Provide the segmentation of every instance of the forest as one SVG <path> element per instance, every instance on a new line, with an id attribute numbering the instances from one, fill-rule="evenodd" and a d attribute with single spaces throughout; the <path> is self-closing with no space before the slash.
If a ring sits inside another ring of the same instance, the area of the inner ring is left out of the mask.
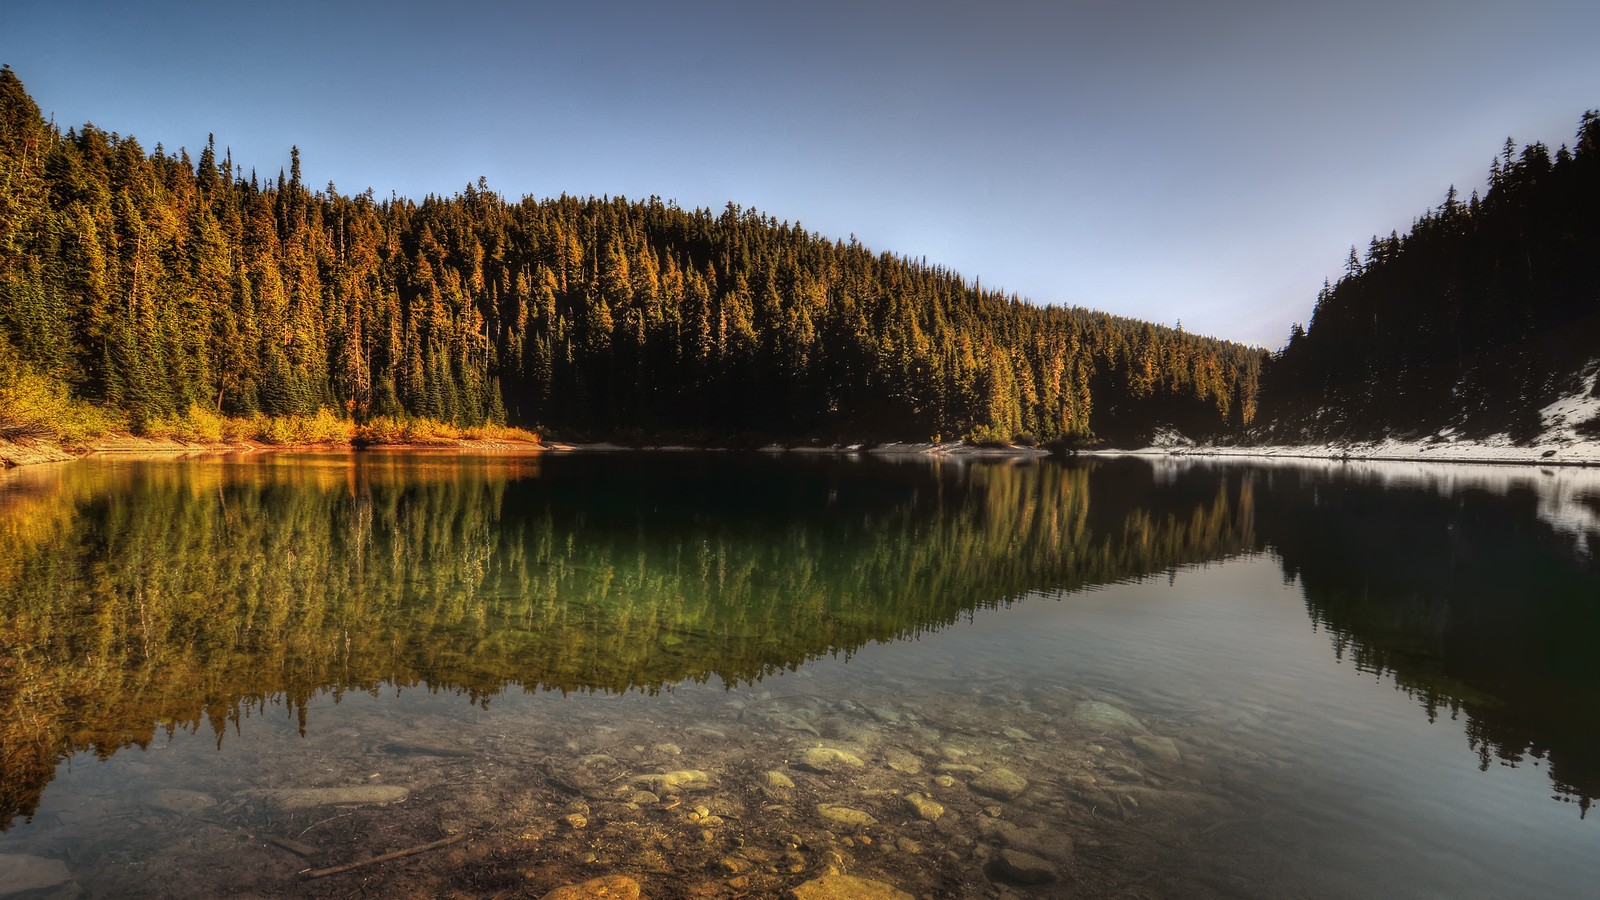
<path id="1" fill-rule="evenodd" d="M 1578 386 L 1600 355 L 1600 111 L 1584 113 L 1573 148 L 1562 146 L 1553 154 L 1540 142 L 1518 149 L 1510 137 L 1490 166 L 1486 193 L 1462 200 L 1453 185 L 1439 206 L 1416 219 L 1408 234 L 1373 237 L 1364 257 L 1352 246 L 1343 276 L 1320 292 L 1308 327 L 1293 326 L 1287 345 L 1273 356 L 1263 377 L 1260 436 L 1269 442 L 1335 438 L 1360 439 L 1452 433 L 1468 438 L 1507 433 L 1514 439 L 1530 439 L 1542 426 L 1539 409 Z M 1600 421 L 1586 426 L 1600 437 Z"/>
<path id="2" fill-rule="evenodd" d="M 206 418 L 334 417 L 347 422 L 426 420 L 466 426 L 499 422 L 597 439 L 660 438 L 733 445 L 770 440 L 989 440 L 1073 444 L 1139 437 L 1159 422 L 1199 437 L 1235 433 L 1254 422 L 1263 350 L 1086 309 L 1036 305 L 983 287 L 942 267 L 826 237 L 731 203 L 721 211 L 683 209 L 659 198 L 503 198 L 482 179 L 450 197 L 384 198 L 308 187 L 297 148 L 286 171 L 264 180 L 210 142 L 194 157 L 86 125 L 65 131 L 45 121 L 16 74 L 5 67 L 0 81 L 0 436 L 57 436 L 89 418 L 100 428 L 156 434 Z"/>
<path id="3" fill-rule="evenodd" d="M 1600 114 L 1584 113 L 1573 148 L 1507 144 L 1491 163 L 1486 192 L 1463 201 L 1454 187 L 1408 229 L 1351 249 L 1342 277 L 1319 292 L 1308 326 L 1295 325 L 1277 353 L 1087 309 L 1033 304 L 938 266 L 826 237 L 731 202 L 719 213 L 652 198 L 502 198 L 482 178 L 453 195 L 412 199 L 308 187 L 297 148 L 275 178 L 258 178 L 209 141 L 196 158 L 87 125 L 64 131 L 46 121 L 14 72 L 0 72 L 0 438 L 45 438 L 68 444 L 110 431 L 201 439 L 248 436 L 271 443 L 426 436 L 443 428 L 514 426 L 580 439 L 746 446 L 769 442 L 1010 441 L 1070 447 L 1142 444 L 1160 426 L 1206 441 L 1264 443 L 1436 435 L 1532 437 L 1541 427 L 1540 408 L 1582 383 L 1600 340 Z"/>

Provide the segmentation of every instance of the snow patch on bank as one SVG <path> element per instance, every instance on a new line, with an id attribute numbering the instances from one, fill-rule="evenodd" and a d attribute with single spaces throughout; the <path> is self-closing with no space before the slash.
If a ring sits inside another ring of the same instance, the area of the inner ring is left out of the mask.
<path id="1" fill-rule="evenodd" d="M 1465 439 L 1449 428 L 1424 438 L 1369 441 L 1334 440 L 1315 444 L 1236 446 L 1195 445 L 1169 429 L 1160 429 L 1149 447 L 1129 452 L 1138 455 L 1187 455 L 1348 460 L 1600 466 L 1600 397 L 1595 393 L 1600 374 L 1600 358 L 1589 362 L 1576 390 L 1540 410 L 1543 427 L 1532 442 L 1518 444 L 1506 433 L 1479 439 Z"/>
<path id="2" fill-rule="evenodd" d="M 1597 382 L 1600 378 L 1600 358 L 1590 363 L 1576 393 L 1560 398 L 1540 411 L 1544 427 L 1540 437 L 1549 443 L 1567 445 L 1600 443 L 1600 396 L 1596 393 Z"/>

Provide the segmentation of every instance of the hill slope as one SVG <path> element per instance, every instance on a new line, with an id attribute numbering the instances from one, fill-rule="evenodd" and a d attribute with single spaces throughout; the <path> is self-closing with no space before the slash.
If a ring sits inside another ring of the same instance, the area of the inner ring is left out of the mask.
<path id="1" fill-rule="evenodd" d="M 505 421 L 589 432 L 675 434 L 711 439 L 820 436 L 925 440 L 931 436 L 1076 441 L 1132 435 L 1159 421 L 1205 436 L 1233 431 L 1254 420 L 1260 350 L 1082 309 L 1043 308 L 985 290 L 946 270 L 826 238 L 731 204 L 720 215 L 650 199 L 503 199 L 481 181 L 452 197 L 383 200 L 306 187 L 297 150 L 289 172 L 263 182 L 208 146 L 196 160 L 88 126 L 64 133 L 48 125 L 8 67 L 0 79 L 0 352 L 17 360 L 10 372 L 127 418 L 134 429 L 195 409 L 230 414 L 304 415 L 327 407 L 348 416 L 415 415 L 465 424 Z M 0 382 L 0 430 L 27 426 L 28 414 Z"/>

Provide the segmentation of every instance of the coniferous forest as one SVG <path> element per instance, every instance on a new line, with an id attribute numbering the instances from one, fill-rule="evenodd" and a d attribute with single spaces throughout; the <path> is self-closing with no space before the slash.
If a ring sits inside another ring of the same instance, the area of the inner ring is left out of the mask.
<path id="1" fill-rule="evenodd" d="M 733 444 L 772 440 L 1021 440 L 1073 445 L 1140 442 L 1165 426 L 1199 439 L 1272 442 L 1455 433 L 1529 438 L 1540 428 L 1539 408 L 1579 384 L 1600 340 L 1600 113 L 1584 114 L 1573 149 L 1508 143 L 1491 164 L 1487 192 L 1463 201 L 1452 186 L 1441 206 L 1349 258 L 1343 276 L 1320 292 L 1308 327 L 1295 326 L 1277 353 L 1081 308 L 1044 307 L 986 289 L 945 268 L 832 239 L 731 203 L 717 214 L 656 199 L 502 198 L 482 179 L 450 197 L 384 198 L 308 187 L 296 149 L 286 171 L 264 179 L 209 143 L 196 158 L 86 125 L 64 131 L 46 122 L 15 73 L 0 68 L 0 437 L 68 437 L 65 421 L 93 419 L 93 428 L 160 434 L 175 420 L 222 416 L 512 424 L 581 437 Z"/>
<path id="2" fill-rule="evenodd" d="M 985 289 L 943 268 L 827 238 L 730 203 L 724 211 L 685 210 L 661 199 L 503 199 L 481 179 L 452 197 L 381 198 L 306 185 L 297 149 L 287 170 L 264 180 L 209 144 L 194 158 L 87 125 L 64 132 L 48 124 L 9 67 L 0 79 L 0 356 L 51 392 L 121 416 L 135 432 L 192 411 L 233 416 L 336 414 L 344 418 L 419 417 L 461 424 L 506 422 L 595 437 L 668 436 L 714 442 L 784 439 L 920 440 L 960 438 L 1071 441 L 1126 436 L 1161 422 L 1200 436 L 1234 432 L 1253 421 L 1263 353 L 1255 348 L 1087 310 L 1041 307 Z"/>
<path id="3" fill-rule="evenodd" d="M 1415 221 L 1409 234 L 1373 237 L 1364 257 L 1352 246 L 1343 277 L 1320 292 L 1308 329 L 1292 328 L 1288 345 L 1273 357 L 1263 378 L 1262 431 L 1272 440 L 1417 436 L 1449 430 L 1471 438 L 1506 432 L 1516 439 L 1529 439 L 1541 428 L 1540 408 L 1579 386 L 1588 366 L 1600 360 L 1600 111 L 1584 113 L 1572 149 L 1533 143 L 1518 151 L 1510 138 L 1490 165 L 1487 192 L 1463 200 L 1452 186 L 1441 205 Z"/>

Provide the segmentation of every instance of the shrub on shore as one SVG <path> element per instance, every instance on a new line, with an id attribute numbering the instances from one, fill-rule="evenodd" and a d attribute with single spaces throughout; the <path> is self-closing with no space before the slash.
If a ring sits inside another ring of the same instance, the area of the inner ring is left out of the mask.
<path id="1" fill-rule="evenodd" d="M 41 373 L 21 359 L 5 340 L 0 337 L 0 440 L 51 441 L 67 446 L 76 446 L 97 435 L 125 428 L 127 424 L 117 415 L 71 396 L 65 384 Z"/>

